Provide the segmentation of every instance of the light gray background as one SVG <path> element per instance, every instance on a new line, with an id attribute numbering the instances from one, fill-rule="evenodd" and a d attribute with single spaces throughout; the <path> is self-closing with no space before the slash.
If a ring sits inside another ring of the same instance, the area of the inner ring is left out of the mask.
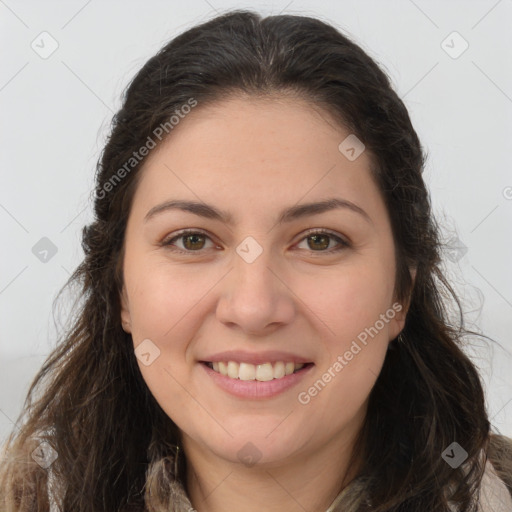
<path id="1" fill-rule="evenodd" d="M 465 303 L 468 326 L 481 330 L 502 345 L 475 343 L 467 349 L 483 373 L 494 430 L 512 437 L 512 280 L 511 263 L 512 179 L 511 167 L 512 117 L 512 0 L 446 1 L 407 0 L 393 1 L 310 1 L 241 2 L 217 0 L 159 1 L 30 1 L 0 0 L 0 33 L 2 49 L 0 70 L 1 148 L 0 226 L 2 234 L 0 263 L 0 441 L 12 428 L 30 382 L 57 339 L 51 303 L 82 256 L 80 245 L 81 227 L 91 219 L 91 193 L 95 166 L 113 113 L 120 106 L 120 93 L 134 74 L 167 40 L 191 26 L 231 7 L 254 8 L 264 14 L 309 14 L 334 23 L 361 46 L 385 68 L 409 110 L 414 125 L 429 155 L 426 175 L 434 207 L 444 227 L 448 247 L 446 269 Z M 42 237 L 48 237 L 59 251 L 45 263 L 39 260 L 31 250 Z M 49 36 L 39 36 L 46 30 L 58 44 L 57 50 L 45 60 L 31 47 L 32 43 L 41 52 L 51 48 Z M 464 42 L 449 34 L 456 30 L 470 46 L 456 59 L 444 51 L 457 52 Z M 67 300 L 56 314 L 64 322 Z"/>

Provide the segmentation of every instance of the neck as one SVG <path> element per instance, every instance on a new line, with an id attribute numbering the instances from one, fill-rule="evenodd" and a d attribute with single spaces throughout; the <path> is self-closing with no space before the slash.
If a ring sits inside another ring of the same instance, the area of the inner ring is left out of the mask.
<path id="1" fill-rule="evenodd" d="M 304 512 L 304 510 L 326 511 L 337 496 L 357 475 L 361 462 L 358 456 L 353 464 L 349 465 L 355 434 L 348 436 L 346 431 L 342 437 L 332 439 L 321 448 L 306 452 L 284 462 L 249 467 L 219 458 L 212 454 L 206 455 L 204 448 L 197 446 L 188 438 L 184 445 L 187 456 L 187 488 L 190 499 L 197 512 L 222 512 L 226 510 L 242 510 L 246 512 L 280 512 L 284 510 L 291 512 Z"/>

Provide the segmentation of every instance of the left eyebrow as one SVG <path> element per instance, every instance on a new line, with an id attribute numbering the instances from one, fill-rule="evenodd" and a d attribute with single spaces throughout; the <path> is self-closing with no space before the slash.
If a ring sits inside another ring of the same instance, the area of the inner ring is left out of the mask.
<path id="1" fill-rule="evenodd" d="M 367 221 L 372 224 L 373 223 L 370 217 L 362 208 L 347 200 L 339 198 L 331 198 L 322 201 L 295 205 L 282 211 L 278 217 L 277 224 L 281 224 L 293 221 L 307 216 L 320 214 L 335 209 L 347 209 L 359 214 Z M 227 224 L 232 224 L 233 216 L 228 212 L 202 202 L 183 200 L 169 200 L 150 209 L 143 220 L 146 222 L 156 215 L 165 211 L 176 209 L 189 212 L 202 217 L 220 221 Z"/>
<path id="2" fill-rule="evenodd" d="M 292 221 L 306 216 L 320 214 L 335 209 L 343 208 L 348 209 L 360 215 L 371 224 L 372 222 L 370 216 L 360 207 L 350 201 L 339 198 L 331 198 L 323 201 L 301 204 L 288 208 L 281 213 L 278 219 L 278 224 Z"/>

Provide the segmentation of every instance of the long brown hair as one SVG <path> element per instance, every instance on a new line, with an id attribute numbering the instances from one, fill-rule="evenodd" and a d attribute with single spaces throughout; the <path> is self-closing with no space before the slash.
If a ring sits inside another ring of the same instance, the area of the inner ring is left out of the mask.
<path id="1" fill-rule="evenodd" d="M 56 489 L 64 512 L 125 510 L 130 503 L 138 510 L 173 510 L 171 462 L 179 435 L 177 427 L 158 405 L 143 380 L 135 358 L 131 336 L 122 331 L 120 316 L 124 232 L 137 180 L 145 159 L 132 163 L 133 152 L 157 138 L 158 126 L 169 126 L 161 140 L 172 133 L 168 119 L 192 100 L 200 106 L 237 94 L 258 95 L 294 93 L 325 109 L 364 143 L 374 162 L 372 170 L 390 215 L 396 251 L 396 298 L 410 304 L 401 342 L 392 341 L 381 372 L 369 398 L 368 414 L 357 443 L 365 461 L 359 475 L 345 490 L 341 508 L 353 512 L 366 510 L 370 503 L 374 512 L 447 511 L 449 499 L 465 512 L 477 511 L 477 493 L 487 455 L 512 490 L 512 450 L 503 437 L 492 436 L 479 373 L 461 347 L 467 332 L 462 321 L 452 326 L 446 297 L 460 311 L 458 299 L 440 269 L 442 245 L 422 173 L 426 158 L 405 106 L 393 90 L 387 76 L 363 50 L 330 25 L 309 17 L 282 15 L 263 18 L 251 12 L 233 11 L 189 30 L 172 40 L 144 65 L 127 88 L 120 111 L 114 116 L 110 135 L 98 163 L 94 204 L 94 221 L 83 229 L 84 259 L 70 279 L 80 298 L 71 326 L 35 378 L 28 395 L 18 429 L 9 439 L 0 477 L 0 506 L 2 511 L 48 511 L 47 485 Z M 57 456 L 51 466 L 54 481 L 32 455 L 44 439 Z M 468 453 L 466 463 L 454 469 L 443 460 L 442 452 L 455 441 Z M 411 281 L 410 268 L 416 269 L 415 282 Z"/>

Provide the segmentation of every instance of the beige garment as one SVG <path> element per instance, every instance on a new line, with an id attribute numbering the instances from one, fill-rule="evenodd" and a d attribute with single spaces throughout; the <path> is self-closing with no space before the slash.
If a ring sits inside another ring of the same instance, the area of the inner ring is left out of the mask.
<path id="1" fill-rule="evenodd" d="M 512 497 L 504 483 L 496 474 L 491 462 L 488 459 L 486 466 L 486 470 L 483 477 L 482 482 L 480 501 L 482 512 L 512 512 Z"/>
<path id="2" fill-rule="evenodd" d="M 487 460 L 484 474 L 482 480 L 480 492 L 480 512 L 512 512 L 512 497 L 504 483 L 497 475 L 491 462 Z M 337 508 L 342 497 L 341 492 L 326 512 L 342 512 L 341 507 Z M 456 512 L 456 508 L 452 506 L 452 510 Z"/>
<path id="3" fill-rule="evenodd" d="M 487 459 L 485 471 L 483 476 L 480 494 L 480 500 L 481 512 L 512 512 L 512 498 L 504 483 L 496 474 L 490 461 Z M 176 504 L 171 512 L 197 512 L 192 506 L 183 488 L 180 484 L 175 484 L 174 490 L 175 500 L 173 500 Z M 344 512 L 339 503 L 343 497 L 343 490 L 335 499 L 326 512 Z M 453 508 L 454 512 L 457 509 Z"/>
<path id="4" fill-rule="evenodd" d="M 481 512 L 512 512 L 512 497 L 508 491 L 504 483 L 496 474 L 490 461 L 487 460 L 485 471 L 482 482 L 480 497 Z M 192 506 L 190 501 L 182 485 L 174 481 L 172 489 L 173 498 L 172 501 L 173 505 L 169 512 L 197 512 Z M 326 512 L 343 512 L 340 502 L 343 497 L 343 492 L 342 490 L 329 507 Z M 59 509 L 53 499 L 52 501 L 51 512 L 58 512 Z M 456 512 L 456 508 L 452 509 Z"/>

